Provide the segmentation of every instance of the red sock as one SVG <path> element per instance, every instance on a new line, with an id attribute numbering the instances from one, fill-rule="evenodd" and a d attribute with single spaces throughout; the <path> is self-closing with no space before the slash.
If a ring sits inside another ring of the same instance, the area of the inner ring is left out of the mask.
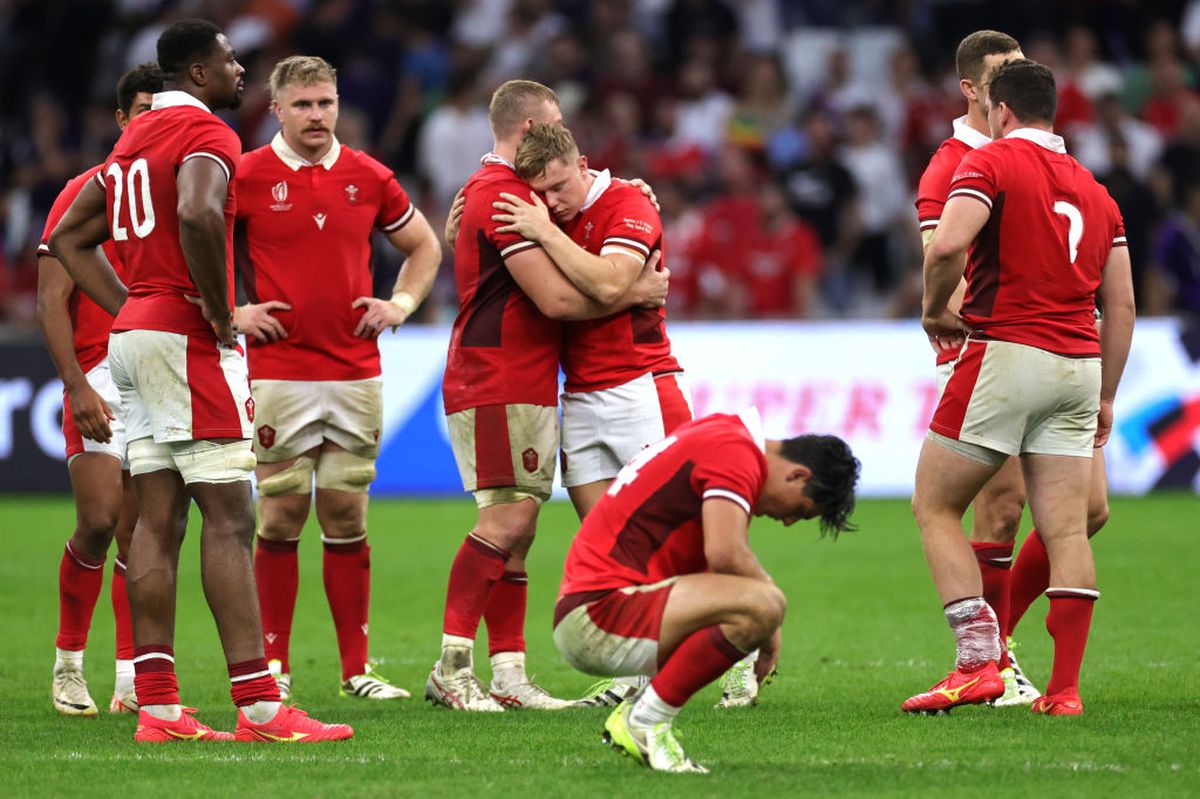
<path id="1" fill-rule="evenodd" d="M 1046 591 L 1049 584 L 1050 568 L 1048 555 L 1040 535 L 1035 529 L 1026 539 L 1020 548 L 1011 572 L 1008 614 L 1007 624 L 1001 627 L 1005 636 L 1011 636 L 1015 628 L 1034 600 Z"/>
<path id="2" fill-rule="evenodd" d="M 233 703 L 239 707 L 249 705 L 259 701 L 281 701 L 277 685 L 269 671 L 266 658 L 262 657 L 228 665 Z"/>
<path id="3" fill-rule="evenodd" d="M 135 683 L 135 692 L 141 706 L 180 704 L 177 680 L 174 667 L 173 647 L 163 645 L 136 646 L 134 653 Z"/>
<path id="4" fill-rule="evenodd" d="M 651 683 L 655 691 L 664 702 L 675 707 L 682 707 L 692 695 L 719 677 L 746 654 L 732 644 L 716 624 L 696 631 L 686 638 L 669 657 Z"/>
<path id="5" fill-rule="evenodd" d="M 1054 640 L 1054 654 L 1052 674 L 1046 689 L 1046 695 L 1052 695 L 1068 688 L 1078 688 L 1080 671 L 1091 623 L 1095 601 L 1099 596 L 1098 591 L 1069 588 L 1052 588 L 1047 590 L 1050 606 L 1045 626 Z"/>
<path id="6" fill-rule="evenodd" d="M 508 558 L 508 553 L 484 541 L 472 533 L 466 537 L 453 562 L 449 577 L 443 629 L 445 634 L 475 639 L 479 622 L 483 614 L 494 586 L 504 574 L 504 565 Z"/>
<path id="7" fill-rule="evenodd" d="M 290 635 L 298 590 L 298 540 L 278 541 L 258 537 L 254 558 L 254 567 L 261 612 L 265 646 L 265 657 L 269 660 L 277 659 L 281 661 L 283 673 L 290 673 L 289 652 Z"/>
<path id="8" fill-rule="evenodd" d="M 93 612 L 101 590 L 103 578 L 103 559 L 95 561 L 77 552 L 68 541 L 61 559 L 59 577 L 60 619 L 56 642 L 56 648 L 72 651 L 80 651 L 85 649 Z"/>
<path id="9" fill-rule="evenodd" d="M 367 662 L 367 634 L 370 580 L 370 550 L 364 534 L 363 538 L 344 543 L 324 538 L 323 576 L 325 589 L 335 627 L 342 667 L 342 680 L 364 673 Z"/>
<path id="10" fill-rule="evenodd" d="M 1000 630 L 1005 630 L 1009 611 L 1010 580 L 1013 546 L 986 542 L 970 542 L 979 565 L 983 588 L 983 596 L 995 613 Z M 1007 649 L 1002 636 L 1001 645 L 1001 656 L 997 666 L 1002 670 L 1009 666 Z"/>
<path id="11" fill-rule="evenodd" d="M 117 660 L 131 660 L 134 656 L 134 647 L 130 607 L 128 599 L 125 576 L 126 566 L 119 558 L 115 558 L 114 563 L 111 586 L 111 600 L 114 616 L 116 649 L 115 656 Z"/>
<path id="12" fill-rule="evenodd" d="M 525 571 L 506 571 L 500 579 L 494 584 L 483 613 L 483 617 L 488 633 L 490 656 L 502 652 L 525 652 L 524 626 L 526 617 L 528 577 Z"/>

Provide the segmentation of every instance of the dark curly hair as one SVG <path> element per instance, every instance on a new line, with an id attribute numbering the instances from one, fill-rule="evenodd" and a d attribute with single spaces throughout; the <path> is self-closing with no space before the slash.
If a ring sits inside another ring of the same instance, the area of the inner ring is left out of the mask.
<path id="1" fill-rule="evenodd" d="M 183 73 L 193 64 L 206 58 L 216 46 L 218 36 L 221 32 L 219 27 L 207 20 L 192 18 L 179 20 L 166 29 L 160 36 L 157 42 L 157 57 L 159 66 L 167 79 L 172 81 L 179 80 Z"/>
<path id="2" fill-rule="evenodd" d="M 841 532 L 852 532 L 858 528 L 848 521 L 855 507 L 855 488 L 860 474 L 861 464 L 844 440 L 834 435 L 805 434 L 782 441 L 780 454 L 789 461 L 809 468 L 813 472 L 804 491 L 822 510 L 820 521 L 822 534 L 831 534 L 835 537 Z"/>
<path id="3" fill-rule="evenodd" d="M 154 94 L 163 91 L 164 75 L 156 63 L 151 62 L 138 65 L 125 73 L 120 79 L 117 85 L 117 107 L 126 114 L 130 113 L 137 94 L 142 93 Z"/>

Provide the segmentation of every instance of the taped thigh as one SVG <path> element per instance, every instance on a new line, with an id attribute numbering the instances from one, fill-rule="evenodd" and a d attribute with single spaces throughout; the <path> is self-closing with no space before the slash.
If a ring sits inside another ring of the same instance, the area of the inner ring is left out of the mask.
<path id="1" fill-rule="evenodd" d="M 376 477 L 376 470 L 374 460 L 360 456 L 345 450 L 337 449 L 321 452 L 317 460 L 315 472 L 317 488 L 360 493 L 366 492 Z"/>
<path id="2" fill-rule="evenodd" d="M 206 483 L 228 483 L 249 480 L 257 463 L 249 439 L 222 443 L 206 440 L 179 442 L 170 445 L 176 466 L 186 484 L 201 482 Z"/>
<path id="3" fill-rule="evenodd" d="M 302 455 L 296 458 L 292 465 L 280 471 L 258 480 L 257 488 L 259 495 L 265 497 L 311 493 L 312 489 L 314 469 L 316 461 L 310 457 Z"/>

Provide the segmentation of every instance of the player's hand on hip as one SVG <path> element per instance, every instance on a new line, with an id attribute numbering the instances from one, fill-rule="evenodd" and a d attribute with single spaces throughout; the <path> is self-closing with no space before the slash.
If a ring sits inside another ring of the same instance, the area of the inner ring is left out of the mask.
<path id="1" fill-rule="evenodd" d="M 661 250 L 654 250 L 631 288 L 634 305 L 652 309 L 663 307 L 666 303 L 669 287 L 670 270 L 661 265 Z"/>
<path id="2" fill-rule="evenodd" d="M 660 205 L 656 197 L 655 193 L 650 185 L 640 178 L 635 178 L 628 181 L 631 185 L 640 190 L 657 211 L 661 211 Z"/>
<path id="3" fill-rule="evenodd" d="M 922 315 L 922 325 L 935 352 L 957 349 L 963 345 L 967 335 L 972 331 L 960 318 L 947 308 L 937 315 Z"/>
<path id="4" fill-rule="evenodd" d="M 86 382 L 76 388 L 67 390 L 72 416 L 81 435 L 90 440 L 106 444 L 111 440 L 112 432 L 109 422 L 116 417 L 107 402 Z"/>
<path id="5" fill-rule="evenodd" d="M 1111 400 L 1100 400 L 1097 424 L 1097 429 L 1094 442 L 1094 447 L 1103 447 L 1107 442 L 1110 436 L 1114 420 L 1113 409 L 1113 404 Z"/>
<path id="6" fill-rule="evenodd" d="M 261 342 L 275 342 L 287 337 L 287 331 L 280 320 L 271 315 L 272 310 L 292 310 L 292 305 L 275 299 L 263 303 L 242 305 L 234 309 L 233 325 L 236 332 L 248 334 Z"/>
<path id="7" fill-rule="evenodd" d="M 498 201 L 493 202 L 493 208 L 500 212 L 492 215 L 492 221 L 505 223 L 496 230 L 501 233 L 510 232 L 521 236 L 528 240 L 542 242 L 553 230 L 556 224 L 551 220 L 547 206 L 535 192 L 530 193 L 531 202 L 526 202 L 517 196 L 507 192 L 502 192 Z"/>
<path id="8" fill-rule="evenodd" d="M 385 328 L 390 328 L 394 331 L 407 319 L 407 314 L 395 303 L 373 297 L 362 296 L 356 299 L 352 304 L 353 308 L 366 308 L 354 331 L 356 337 L 372 340 L 377 339 Z"/>
<path id="9" fill-rule="evenodd" d="M 184 295 L 186 300 L 200 307 L 204 319 L 209 322 L 218 340 L 219 345 L 234 349 L 238 346 L 237 335 L 237 327 L 234 321 L 234 314 L 232 310 L 228 313 L 228 317 L 218 321 L 201 297 Z"/>
<path id="10" fill-rule="evenodd" d="M 455 247 L 456 241 L 465 205 L 465 197 L 462 187 L 454 196 L 444 229 L 444 238 L 448 246 L 452 251 Z"/>

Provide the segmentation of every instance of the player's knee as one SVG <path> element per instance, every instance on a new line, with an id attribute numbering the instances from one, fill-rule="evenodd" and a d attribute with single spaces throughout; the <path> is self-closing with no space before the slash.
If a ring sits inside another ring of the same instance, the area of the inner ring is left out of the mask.
<path id="1" fill-rule="evenodd" d="M 357 493 L 366 493 L 376 476 L 374 459 L 361 456 L 345 450 L 338 449 L 320 453 L 315 470 L 317 488 L 322 489 L 329 489 Z"/>
<path id="2" fill-rule="evenodd" d="M 748 604 L 745 618 L 748 643 L 752 644 L 770 637 L 781 625 L 787 608 L 786 596 L 776 586 L 764 584 L 761 588 L 755 590 L 747 599 Z"/>
<path id="3" fill-rule="evenodd" d="M 1098 500 L 1089 502 L 1087 526 L 1087 533 L 1089 537 L 1094 535 L 1105 526 L 1109 518 L 1110 511 L 1107 497 L 1102 497 Z"/>
<path id="4" fill-rule="evenodd" d="M 315 460 L 303 455 L 296 458 L 294 462 L 288 467 L 258 480 L 258 492 L 261 497 L 272 497 L 302 494 L 307 494 L 311 493 Z"/>
<path id="5" fill-rule="evenodd" d="M 110 507 L 103 503 L 91 503 L 82 507 L 77 507 L 77 536 L 89 542 L 101 543 L 105 548 L 115 532 L 120 516 L 120 506 Z"/>
<path id="6" fill-rule="evenodd" d="M 322 529 L 326 536 L 337 539 L 356 538 L 366 534 L 365 503 L 357 501 L 328 502 L 319 495 L 317 509 Z"/>

